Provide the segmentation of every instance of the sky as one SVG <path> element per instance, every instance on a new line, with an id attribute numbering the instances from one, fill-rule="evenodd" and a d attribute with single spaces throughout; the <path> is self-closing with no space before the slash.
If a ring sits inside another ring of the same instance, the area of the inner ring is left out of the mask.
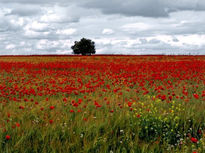
<path id="1" fill-rule="evenodd" d="M 0 55 L 16 55 L 51 54 L 72 54 L 71 46 L 77 41 L 84 37 L 93 40 L 96 45 L 96 54 L 134 54 L 138 55 L 143 54 L 184 54 L 205 55 L 205 0 L 0 0 Z"/>

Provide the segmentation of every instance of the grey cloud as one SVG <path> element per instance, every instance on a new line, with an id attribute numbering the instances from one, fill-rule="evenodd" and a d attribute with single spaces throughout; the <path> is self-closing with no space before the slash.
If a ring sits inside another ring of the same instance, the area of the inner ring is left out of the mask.
<path id="1" fill-rule="evenodd" d="M 129 1 L 119 0 L 102 1 L 100 0 L 91 0 L 83 5 L 87 6 L 85 7 L 97 8 L 101 9 L 103 13 L 108 14 L 122 14 L 128 16 L 137 16 L 156 17 L 164 17 L 168 16 L 168 15 L 164 8 L 162 2 L 161 4 L 160 0 L 151 0 L 153 1 L 147 0 L 142 0 L 144 1 L 138 0 Z"/>
<path id="2" fill-rule="evenodd" d="M 11 15 L 26 16 L 30 16 L 37 15 L 41 13 L 42 13 L 41 7 L 40 6 L 26 5 L 18 5 L 14 6 L 14 8 L 12 8 L 11 12 L 6 14 L 7 15 Z"/>
<path id="3" fill-rule="evenodd" d="M 176 38 L 171 39 L 174 41 L 172 42 L 178 42 L 180 41 Z"/>
<path id="4" fill-rule="evenodd" d="M 185 10 L 204 11 L 205 9 L 205 1 L 203 0 L 142 0 L 131 0 L 127 1 L 123 0 L 79 0 L 68 0 L 70 1 L 64 0 L 12 0 L 1 0 L 1 3 L 20 4 L 32 4 L 37 5 L 42 4 L 46 6 L 52 6 L 56 4 L 62 6 L 68 6 L 75 5 L 83 7 L 90 8 L 88 9 L 95 8 L 101 10 L 103 13 L 108 14 L 119 14 L 127 16 L 137 16 L 152 17 L 156 18 L 161 17 L 168 17 L 170 12 L 182 11 Z"/>
<path id="5" fill-rule="evenodd" d="M 17 25 L 13 24 L 7 20 L 3 18 L 0 18 L 0 32 L 12 32 L 19 31 L 21 28 Z"/>
<path id="6" fill-rule="evenodd" d="M 52 54 L 71 53 L 70 47 L 75 41 L 84 37 L 92 39 L 96 42 L 97 54 L 101 53 L 122 54 L 186 54 L 191 53 L 196 54 L 204 54 L 205 46 L 204 40 L 205 38 L 205 14 L 204 10 L 205 6 L 203 0 L 142 0 L 131 0 L 127 1 L 119 0 L 107 0 L 103 1 L 97 0 L 65 0 L 36 0 L 0 0 L 0 54 Z M 76 29 L 76 33 L 71 31 L 65 29 Z M 107 29 L 113 29 L 113 33 Z"/>
<path id="7" fill-rule="evenodd" d="M 1 0 L 0 2 L 3 3 L 8 3 L 23 4 L 38 4 L 36 5 L 43 4 L 51 4 L 61 2 L 59 3 L 66 2 L 68 1 L 64 0 Z"/>
<path id="8" fill-rule="evenodd" d="M 169 13 L 172 12 L 182 11 L 184 10 L 205 11 L 205 1 L 201 0 L 142 0 L 134 0 L 130 1 L 118 0 L 109 0 L 104 1 L 98 0 L 89 0 L 85 2 L 84 1 L 83 6 L 90 8 L 96 8 L 101 9 L 103 13 L 108 14 L 119 14 L 129 16 L 134 16 L 155 17 L 165 17 L 169 16 Z"/>

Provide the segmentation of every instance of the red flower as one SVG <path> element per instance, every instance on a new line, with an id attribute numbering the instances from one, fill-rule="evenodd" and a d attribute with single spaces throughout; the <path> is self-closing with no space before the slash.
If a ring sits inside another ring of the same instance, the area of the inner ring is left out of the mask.
<path id="1" fill-rule="evenodd" d="M 139 114 L 138 113 L 137 118 L 140 118 L 142 116 Z"/>
<path id="2" fill-rule="evenodd" d="M 19 106 L 19 109 L 24 109 L 24 106 Z"/>
<path id="3" fill-rule="evenodd" d="M 6 135 L 5 139 L 6 137 L 6 140 L 9 140 L 11 137 L 8 135 Z"/>
<path id="4" fill-rule="evenodd" d="M 79 105 L 80 104 L 82 103 L 82 99 L 80 97 L 78 100 Z"/>
<path id="5" fill-rule="evenodd" d="M 162 101 L 166 100 L 166 95 L 162 95 L 161 98 Z"/>
<path id="6" fill-rule="evenodd" d="M 132 106 L 132 102 L 128 102 L 128 106 L 131 107 Z"/>
<path id="7" fill-rule="evenodd" d="M 198 142 L 197 138 L 192 137 L 191 140 L 193 143 L 197 143 Z"/>
<path id="8" fill-rule="evenodd" d="M 20 127 L 20 124 L 18 123 L 16 123 L 16 127 Z"/>
<path id="9" fill-rule="evenodd" d="M 115 110 L 110 110 L 111 113 L 115 112 L 113 111 Z"/>
<path id="10" fill-rule="evenodd" d="M 55 107 L 56 106 L 50 106 L 50 110 L 53 110 Z"/>
<path id="11" fill-rule="evenodd" d="M 199 99 L 199 95 L 197 94 L 193 94 L 193 96 L 197 99 Z"/>
<path id="12" fill-rule="evenodd" d="M 52 124 L 53 122 L 53 120 L 49 120 L 49 123 Z"/>
<path id="13" fill-rule="evenodd" d="M 78 107 L 78 103 L 74 103 L 73 105 L 74 107 Z"/>
<path id="14" fill-rule="evenodd" d="M 84 121 L 87 121 L 87 118 L 83 118 Z"/>
<path id="15" fill-rule="evenodd" d="M 75 112 L 73 111 L 75 110 L 70 110 L 71 113 Z"/>

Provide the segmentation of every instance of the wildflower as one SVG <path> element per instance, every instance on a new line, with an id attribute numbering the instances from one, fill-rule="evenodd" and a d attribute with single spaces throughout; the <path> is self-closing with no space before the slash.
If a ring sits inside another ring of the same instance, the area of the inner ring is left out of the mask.
<path id="1" fill-rule="evenodd" d="M 199 99 L 199 95 L 197 94 L 193 94 L 193 96 L 197 99 Z"/>
<path id="2" fill-rule="evenodd" d="M 83 138 L 83 134 L 81 134 L 80 137 Z"/>
<path id="3" fill-rule="evenodd" d="M 16 127 L 20 127 L 20 124 L 18 123 L 16 123 Z"/>
<path id="4" fill-rule="evenodd" d="M 53 120 L 49 120 L 49 123 L 52 124 L 53 122 Z"/>
<path id="5" fill-rule="evenodd" d="M 56 106 L 50 106 L 50 110 L 53 110 L 55 107 Z"/>
<path id="6" fill-rule="evenodd" d="M 73 105 L 74 107 L 78 107 L 78 103 L 74 103 Z"/>
<path id="7" fill-rule="evenodd" d="M 19 109 L 24 109 L 24 106 L 19 106 Z"/>
<path id="8" fill-rule="evenodd" d="M 84 121 L 87 121 L 87 118 L 83 118 Z"/>
<path id="9" fill-rule="evenodd" d="M 139 114 L 138 113 L 137 118 L 140 118 L 142 116 Z"/>
<path id="10" fill-rule="evenodd" d="M 6 137 L 6 140 L 8 140 L 12 137 L 8 135 L 6 135 L 5 139 Z"/>
<path id="11" fill-rule="evenodd" d="M 128 107 L 131 107 L 132 106 L 132 102 L 128 102 Z"/>
<path id="12" fill-rule="evenodd" d="M 198 142 L 197 138 L 192 137 L 191 140 L 193 143 L 197 143 Z"/>
<path id="13" fill-rule="evenodd" d="M 75 110 L 70 110 L 71 113 L 75 112 L 73 111 Z"/>
<path id="14" fill-rule="evenodd" d="M 166 95 L 162 95 L 161 98 L 162 101 L 166 100 Z"/>

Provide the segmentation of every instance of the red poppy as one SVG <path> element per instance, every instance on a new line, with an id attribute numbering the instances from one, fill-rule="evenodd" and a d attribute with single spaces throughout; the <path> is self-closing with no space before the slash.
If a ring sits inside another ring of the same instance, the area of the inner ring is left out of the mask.
<path id="1" fill-rule="evenodd" d="M 19 109 L 24 109 L 24 106 L 19 106 Z"/>
<path id="2" fill-rule="evenodd" d="M 197 138 L 192 137 L 191 140 L 193 143 L 197 143 L 198 142 Z"/>
<path id="3" fill-rule="evenodd" d="M 128 102 L 128 106 L 131 107 L 132 106 L 132 102 Z"/>
<path id="4" fill-rule="evenodd" d="M 192 95 L 197 99 L 199 99 L 199 95 L 195 93 L 195 94 Z"/>
<path id="5" fill-rule="evenodd" d="M 50 106 L 50 110 L 53 110 L 55 107 L 56 106 Z"/>
<path id="6" fill-rule="evenodd" d="M 5 139 L 6 137 L 6 140 L 8 140 L 12 137 L 8 135 L 6 135 Z"/>
<path id="7" fill-rule="evenodd" d="M 75 112 L 73 111 L 75 110 L 70 110 L 71 113 Z"/>
<path id="8" fill-rule="evenodd" d="M 16 123 L 16 127 L 20 127 L 20 124 L 18 123 Z"/>
<path id="9" fill-rule="evenodd" d="M 83 118 L 84 121 L 87 121 L 87 118 Z"/>

